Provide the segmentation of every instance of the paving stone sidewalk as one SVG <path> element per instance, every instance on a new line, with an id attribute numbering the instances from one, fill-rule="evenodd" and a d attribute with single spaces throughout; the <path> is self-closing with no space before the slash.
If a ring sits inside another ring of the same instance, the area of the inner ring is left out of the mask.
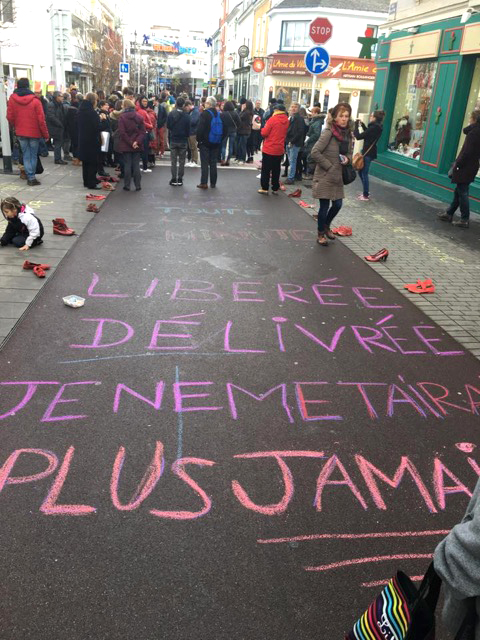
<path id="1" fill-rule="evenodd" d="M 370 177 L 371 200 L 367 203 L 356 199 L 362 184 L 358 179 L 346 188 L 346 196 L 343 207 L 333 224 L 351 226 L 354 235 L 333 241 L 345 243 L 354 253 L 363 258 L 385 247 L 390 253 L 386 263 L 370 263 L 371 267 L 419 307 L 433 320 L 467 349 L 480 359 L 480 216 L 472 214 L 469 229 L 461 229 L 437 220 L 436 213 L 445 210 L 445 204 L 407 189 Z M 298 205 L 300 200 L 314 207 L 303 209 L 310 216 L 317 215 L 318 201 L 313 199 L 310 180 L 287 187 L 287 194 L 298 188 L 303 190 L 300 198 L 293 199 Z M 425 295 L 411 294 L 404 289 L 404 284 L 415 282 L 419 279 L 432 278 L 436 288 L 435 293 Z M 321 249 L 325 251 L 333 250 L 330 246 Z"/>
<path id="2" fill-rule="evenodd" d="M 30 187 L 20 178 L 16 166 L 13 175 L 0 174 L 0 197 L 13 196 L 32 207 L 42 221 L 45 231 L 43 244 L 26 252 L 20 251 L 12 246 L 0 247 L 0 346 L 42 287 L 53 276 L 60 261 L 66 255 L 90 220 L 97 214 L 86 212 L 87 201 L 85 197 L 88 192 L 83 186 L 81 167 L 54 165 L 52 152 L 47 158 L 41 158 L 45 172 L 37 178 L 42 182 L 40 186 Z M 40 279 L 34 275 L 32 271 L 22 270 L 24 260 L 49 264 L 51 268 L 44 279 Z M 52 218 L 63 217 L 78 236 L 66 236 L 53 235 Z M 4 233 L 6 222 L 0 214 L 0 236 Z M 100 193 L 108 195 L 107 191 L 96 191 Z"/>

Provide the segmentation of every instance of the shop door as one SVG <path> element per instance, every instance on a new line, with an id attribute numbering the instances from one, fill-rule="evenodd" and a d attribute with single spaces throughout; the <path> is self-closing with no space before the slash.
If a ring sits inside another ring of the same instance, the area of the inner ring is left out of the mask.
<path id="1" fill-rule="evenodd" d="M 450 113 L 452 99 L 454 94 L 458 65 L 458 61 L 440 61 L 438 66 L 436 83 L 431 103 L 422 152 L 421 163 L 433 167 L 437 168 L 440 160 Z"/>

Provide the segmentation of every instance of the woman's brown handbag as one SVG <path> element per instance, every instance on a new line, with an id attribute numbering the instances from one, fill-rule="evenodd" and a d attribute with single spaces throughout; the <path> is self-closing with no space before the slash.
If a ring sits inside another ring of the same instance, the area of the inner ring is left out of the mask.
<path id="1" fill-rule="evenodd" d="M 355 170 L 359 171 L 363 169 L 364 167 L 364 156 L 368 154 L 368 153 L 375 145 L 378 142 L 379 138 L 376 139 L 369 147 L 365 153 L 357 153 L 353 156 L 352 165 Z"/>

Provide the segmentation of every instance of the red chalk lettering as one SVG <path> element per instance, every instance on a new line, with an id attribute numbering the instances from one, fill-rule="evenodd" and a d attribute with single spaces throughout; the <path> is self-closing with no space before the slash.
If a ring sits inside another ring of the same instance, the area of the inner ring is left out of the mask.
<path id="1" fill-rule="evenodd" d="M 256 291 L 243 290 L 239 288 L 244 285 L 248 286 L 261 285 L 261 282 L 234 282 L 232 286 L 233 294 L 233 301 L 250 302 L 265 302 L 265 300 L 257 298 L 242 297 L 240 296 L 252 295 L 256 295 L 259 293 Z"/>
<path id="2" fill-rule="evenodd" d="M 351 328 L 360 346 L 370 353 L 374 353 L 370 346 L 371 345 L 387 351 L 395 353 L 396 350 L 380 342 L 384 337 L 381 331 L 379 331 L 371 327 L 363 326 L 352 326 Z M 366 332 L 370 332 L 371 335 L 362 335 L 362 331 Z"/>
<path id="3" fill-rule="evenodd" d="M 411 462 L 407 456 L 402 456 L 400 464 L 394 474 L 393 478 L 388 477 L 385 473 L 362 456 L 357 454 L 355 457 L 358 467 L 366 483 L 375 504 L 379 509 L 386 510 L 387 506 L 381 494 L 377 484 L 376 477 L 396 490 L 400 485 L 406 472 L 409 473 L 418 489 L 427 507 L 431 513 L 436 513 L 437 511 L 429 492 L 414 464 Z"/>
<path id="4" fill-rule="evenodd" d="M 295 423 L 288 404 L 287 397 L 287 384 L 282 384 L 278 385 L 259 395 L 256 395 L 249 391 L 239 386 L 228 382 L 226 386 L 231 416 L 235 420 L 237 420 L 238 415 L 233 392 L 233 388 L 260 402 L 264 401 L 268 397 L 277 390 L 281 389 L 281 397 L 282 407 L 287 415 L 290 423 Z"/>
<path id="5" fill-rule="evenodd" d="M 46 515 L 64 515 L 81 516 L 90 514 L 96 512 L 96 508 L 88 505 L 76 504 L 70 504 L 58 505 L 57 501 L 66 479 L 74 453 L 74 448 L 72 445 L 67 451 L 58 473 L 50 490 L 45 500 L 39 510 Z"/>
<path id="6" fill-rule="evenodd" d="M 122 391 L 134 397 L 151 406 L 156 410 L 161 410 L 165 383 L 161 381 L 156 384 L 155 395 L 155 399 L 151 400 L 142 395 L 129 387 L 121 383 L 118 384 L 116 388 L 113 405 L 113 412 L 118 414 L 118 412 Z"/>
<path id="7" fill-rule="evenodd" d="M 93 293 L 94 290 L 99 281 L 99 278 L 97 274 L 93 273 L 92 276 L 92 280 L 87 292 L 88 297 L 111 298 L 125 298 L 130 296 L 127 294 L 121 294 L 117 293 L 109 294 Z"/>
<path id="8" fill-rule="evenodd" d="M 150 510 L 151 514 L 158 517 L 182 520 L 189 520 L 199 518 L 209 513 L 212 503 L 211 499 L 206 493 L 186 472 L 184 466 L 191 464 L 201 466 L 212 466 L 216 463 L 210 460 L 192 457 L 185 457 L 175 461 L 172 466 L 172 472 L 182 480 L 197 493 L 202 500 L 203 504 L 203 508 L 195 512 L 189 511 L 163 511 L 154 509 Z"/>
<path id="9" fill-rule="evenodd" d="M 71 344 L 69 348 L 105 348 L 117 346 L 127 342 L 134 336 L 134 329 L 128 324 L 122 321 L 113 319 L 91 318 L 82 318 L 82 321 L 91 322 L 97 322 L 98 324 L 92 344 Z M 107 323 L 111 325 L 120 325 L 126 329 L 126 335 L 116 342 L 101 344 L 103 335 L 104 327 Z"/>
<path id="10" fill-rule="evenodd" d="M 70 386 L 89 385 L 99 385 L 102 383 L 98 381 L 86 381 L 82 382 L 76 382 L 63 384 L 47 409 L 41 421 L 42 422 L 49 422 L 70 420 L 83 419 L 87 418 L 87 415 L 68 415 L 52 417 L 52 413 L 58 404 L 74 403 L 80 401 L 77 399 L 63 399 L 62 396 L 65 389 Z"/>
<path id="11" fill-rule="evenodd" d="M 446 505 L 446 495 L 458 493 L 465 493 L 470 498 L 472 497 L 472 493 L 458 478 L 453 472 L 448 469 L 440 459 L 435 458 L 434 463 L 434 485 L 437 501 L 441 510 L 444 510 Z M 444 476 L 448 476 L 455 484 L 452 486 L 445 486 L 444 481 Z"/>
<path id="12" fill-rule="evenodd" d="M 56 455 L 49 451 L 41 449 L 29 448 L 15 450 L 7 459 L 3 466 L 0 469 L 0 493 L 5 485 L 14 484 L 22 484 L 30 482 L 36 482 L 52 474 L 58 466 L 58 459 Z M 18 459 L 22 455 L 34 455 L 44 457 L 48 462 L 48 467 L 43 471 L 32 475 L 24 476 L 11 476 L 10 474 Z"/>
<path id="13" fill-rule="evenodd" d="M 359 490 L 353 482 L 346 469 L 337 456 L 333 454 L 325 464 L 317 480 L 317 488 L 314 503 L 317 511 L 322 511 L 322 497 L 325 486 L 329 485 L 336 486 L 347 486 L 365 510 L 368 508 L 366 503 Z M 336 468 L 339 470 L 343 478 L 342 480 L 330 480 L 330 477 Z"/>
<path id="14" fill-rule="evenodd" d="M 19 382 L 16 381 L 12 382 L 1 382 L 0 386 L 28 385 L 24 396 L 21 401 L 8 411 L 0 415 L 0 420 L 4 419 L 10 416 L 13 416 L 26 406 L 36 392 L 39 385 L 57 385 L 61 383 L 54 381 L 23 381 Z"/>
<path id="15" fill-rule="evenodd" d="M 352 290 L 366 308 L 386 309 L 397 308 L 401 308 L 401 305 L 378 305 L 370 304 L 369 300 L 378 300 L 377 297 L 363 295 L 360 291 L 378 291 L 383 293 L 383 289 L 376 287 L 352 287 Z"/>
<path id="16" fill-rule="evenodd" d="M 413 329 L 422 342 L 436 355 L 443 356 L 452 356 L 463 355 L 466 353 L 462 350 L 458 351 L 440 351 L 431 343 L 436 343 L 441 342 L 441 338 L 428 338 L 423 335 L 423 331 L 433 330 L 436 331 L 438 327 L 432 326 L 421 325 L 419 326 L 414 326 Z"/>
<path id="17" fill-rule="evenodd" d="M 334 352 L 343 333 L 346 327 L 343 326 L 336 330 L 330 344 L 325 343 L 316 336 L 300 325 L 296 324 L 294 326 L 302 333 L 314 342 L 330 352 Z"/>
<path id="18" fill-rule="evenodd" d="M 220 295 L 212 290 L 216 287 L 214 284 L 207 281 L 193 280 L 177 280 L 175 286 L 174 290 L 169 300 L 183 300 L 206 301 L 215 301 L 221 299 Z M 190 288 L 189 285 L 189 284 L 206 285 L 202 288 Z M 192 297 L 185 295 L 181 292 L 185 292 L 189 294 L 200 294 Z"/>
<path id="19" fill-rule="evenodd" d="M 387 386 L 387 383 L 369 383 L 361 382 L 363 383 L 351 382 L 338 382 L 337 384 L 340 386 L 353 386 L 357 388 L 359 392 L 365 403 L 370 418 L 374 419 L 378 419 L 378 415 L 371 401 L 367 394 L 366 387 L 373 386 Z"/>
<path id="20" fill-rule="evenodd" d="M 225 328 L 224 341 L 224 351 L 231 353 L 266 353 L 262 350 L 240 349 L 232 349 L 230 345 L 230 334 L 233 323 L 232 321 L 228 321 Z"/>
<path id="21" fill-rule="evenodd" d="M 480 407 L 480 390 L 469 384 L 465 384 L 465 390 L 468 397 L 471 410 L 472 414 L 479 415 L 478 411 L 478 407 Z M 474 398 L 473 394 L 476 394 L 477 399 Z"/>
<path id="22" fill-rule="evenodd" d="M 307 304 L 311 304 L 310 301 L 297 297 L 292 294 L 299 293 L 304 290 L 304 287 L 297 285 L 289 283 L 281 283 L 277 285 L 278 297 L 280 302 L 283 302 L 288 299 L 297 302 L 301 302 Z M 285 287 L 293 288 L 294 289 L 286 292 Z"/>
<path id="23" fill-rule="evenodd" d="M 445 401 L 444 398 L 447 398 L 450 394 L 449 390 L 444 386 L 436 383 L 428 382 L 418 382 L 417 386 L 422 389 L 422 390 L 441 412 L 443 415 L 447 415 L 448 413 L 444 406 L 469 413 L 473 412 L 467 407 L 463 407 L 450 402 Z M 433 387 L 441 390 L 443 394 L 434 397 L 426 387 Z"/>
<path id="24" fill-rule="evenodd" d="M 154 454 L 152 460 L 131 499 L 127 504 L 122 504 L 118 497 L 118 489 L 120 474 L 124 465 L 125 455 L 125 447 L 120 447 L 114 463 L 110 486 L 110 492 L 113 505 L 120 511 L 131 511 L 138 508 L 143 501 L 149 496 L 157 484 L 163 472 L 164 466 L 164 448 L 162 442 L 157 441 Z"/>
<path id="25" fill-rule="evenodd" d="M 330 384 L 326 382 L 295 382 L 296 394 L 298 407 L 303 420 L 308 421 L 343 420 L 342 416 L 336 415 L 309 415 L 307 405 L 312 404 L 328 404 L 328 400 L 306 400 L 304 396 L 304 392 L 301 385 L 312 386 Z"/>
<path id="26" fill-rule="evenodd" d="M 212 406 L 194 406 L 184 407 L 183 400 L 189 398 L 206 398 L 211 396 L 207 393 L 193 394 L 186 394 L 182 393 L 182 387 L 189 386 L 206 386 L 213 385 L 213 382 L 205 381 L 199 382 L 178 382 L 174 383 L 173 388 L 175 403 L 175 412 L 183 412 L 181 413 L 197 411 L 215 411 L 220 410 L 224 407 Z"/>

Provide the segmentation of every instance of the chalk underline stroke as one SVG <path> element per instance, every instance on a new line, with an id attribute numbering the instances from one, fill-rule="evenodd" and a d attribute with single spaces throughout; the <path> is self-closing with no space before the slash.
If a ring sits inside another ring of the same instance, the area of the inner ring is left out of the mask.
<path id="1" fill-rule="evenodd" d="M 441 535 L 446 535 L 450 533 L 450 529 L 446 530 L 430 530 L 420 531 L 386 532 L 358 533 L 329 533 L 304 535 L 276 538 L 258 539 L 256 543 L 263 544 L 285 543 L 329 539 L 349 540 L 354 539 L 377 538 L 410 537 L 419 537 Z"/>
<path id="2" fill-rule="evenodd" d="M 336 562 L 322 565 L 304 567 L 305 571 L 319 572 L 332 570 L 340 568 L 363 564 L 385 562 L 393 560 L 424 559 L 431 559 L 433 556 L 432 552 L 427 554 L 397 554 L 356 558 Z"/>

